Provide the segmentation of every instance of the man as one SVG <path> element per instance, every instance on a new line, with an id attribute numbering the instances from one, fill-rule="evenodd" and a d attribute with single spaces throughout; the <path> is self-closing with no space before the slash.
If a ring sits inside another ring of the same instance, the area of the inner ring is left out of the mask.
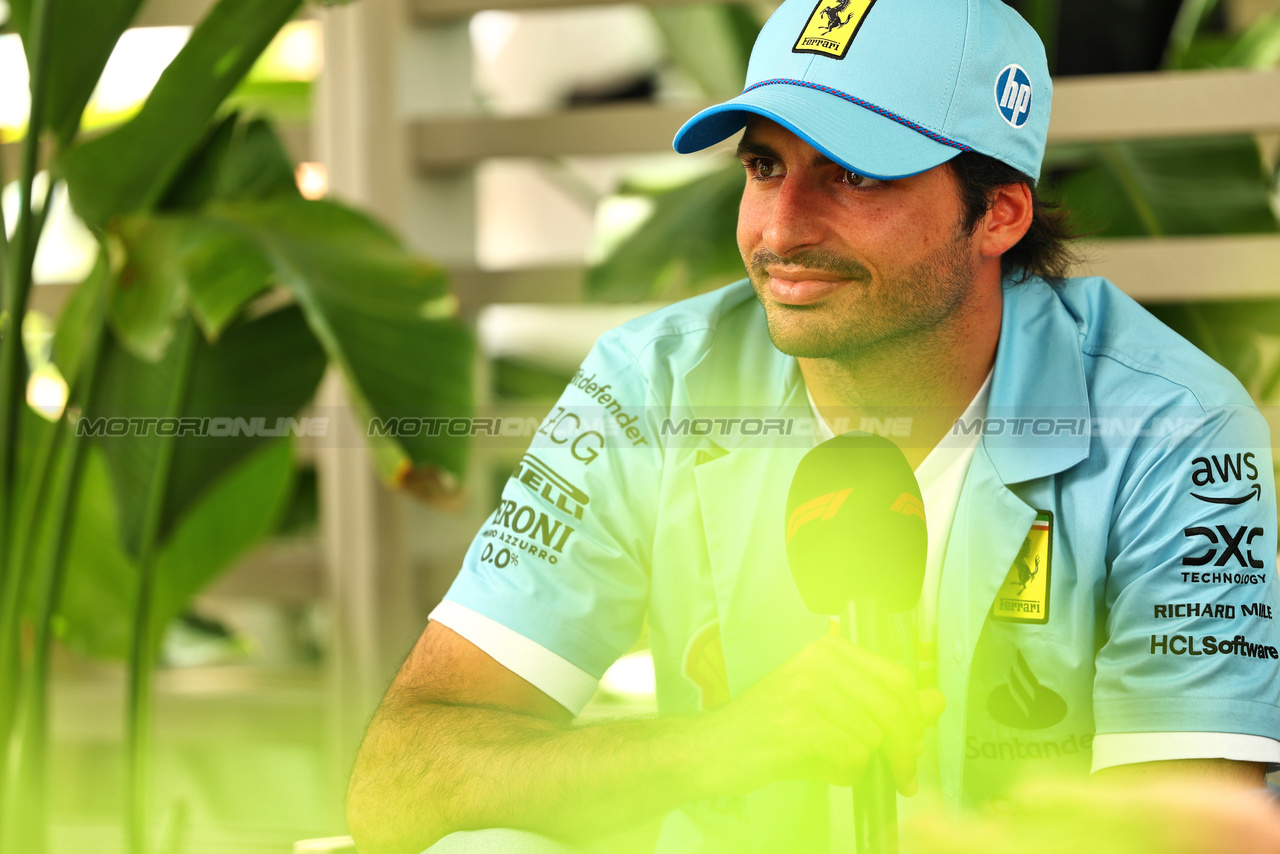
<path id="1" fill-rule="evenodd" d="M 581 841 L 666 812 L 659 851 L 827 851 L 846 800 L 828 812 L 828 784 L 850 785 L 882 750 L 904 795 L 924 780 L 951 804 L 986 802 L 1026 775 L 1162 777 L 1260 787 L 1266 763 L 1280 761 L 1273 475 L 1266 424 L 1235 380 L 1101 279 L 1045 281 L 1064 272 L 1060 226 L 1034 195 L 1049 121 L 1050 85 L 1041 44 L 1024 21 L 997 0 L 786 0 L 758 37 L 743 95 L 697 115 L 676 136 L 677 151 L 699 150 L 746 128 L 738 149 L 747 173 L 737 236 L 751 280 L 661 310 L 604 335 L 543 425 L 373 721 L 351 779 L 350 828 L 364 854 L 419 851 L 455 831 L 510 827 L 539 834 L 454 835 L 436 850 L 558 850 L 546 838 Z M 864 425 L 893 436 L 918 474 L 928 519 L 930 561 L 917 618 L 921 674 L 828 636 L 826 619 L 807 612 L 786 568 L 783 522 L 789 478 L 815 437 L 791 428 L 813 411 L 822 435 Z M 646 629 L 655 663 L 660 719 L 570 726 L 604 670 Z"/>

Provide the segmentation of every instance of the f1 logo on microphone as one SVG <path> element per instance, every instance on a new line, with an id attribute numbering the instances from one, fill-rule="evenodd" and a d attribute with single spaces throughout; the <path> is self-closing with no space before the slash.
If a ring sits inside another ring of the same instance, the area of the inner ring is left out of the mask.
<path id="1" fill-rule="evenodd" d="M 995 98 L 1000 112 L 1005 120 L 1014 128 L 1022 128 L 1028 120 L 1032 99 L 1032 86 L 1027 72 L 1018 64 L 1010 64 L 1003 69 L 997 79 L 995 87 Z"/>
<path id="2" fill-rule="evenodd" d="M 820 496 L 801 505 L 793 511 L 788 521 L 786 539 L 789 543 L 801 526 L 810 522 L 833 518 L 851 493 L 853 489 L 844 489 L 839 491 Z"/>

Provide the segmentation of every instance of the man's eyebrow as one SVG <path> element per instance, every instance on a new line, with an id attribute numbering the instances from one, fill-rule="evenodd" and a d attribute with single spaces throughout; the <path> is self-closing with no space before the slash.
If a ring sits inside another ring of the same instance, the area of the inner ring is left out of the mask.
<path id="1" fill-rule="evenodd" d="M 758 157 L 781 161 L 782 157 L 777 151 L 767 144 L 743 138 L 737 146 L 736 154 L 739 159 L 750 157 Z M 819 151 L 815 151 L 811 164 L 815 169 L 838 164 L 830 158 Z"/>
<path id="2" fill-rule="evenodd" d="M 751 156 L 769 159 L 780 160 L 781 158 L 777 151 L 766 144 L 749 140 L 744 138 L 739 143 L 737 147 L 736 154 L 740 159 Z"/>

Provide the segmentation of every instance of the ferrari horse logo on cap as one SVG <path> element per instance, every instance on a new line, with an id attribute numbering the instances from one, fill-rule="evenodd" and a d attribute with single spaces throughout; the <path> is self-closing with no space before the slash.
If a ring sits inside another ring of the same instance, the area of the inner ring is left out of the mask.
<path id="1" fill-rule="evenodd" d="M 875 0 L 820 0 L 807 21 L 793 49 L 797 53 L 811 53 L 843 60 Z"/>

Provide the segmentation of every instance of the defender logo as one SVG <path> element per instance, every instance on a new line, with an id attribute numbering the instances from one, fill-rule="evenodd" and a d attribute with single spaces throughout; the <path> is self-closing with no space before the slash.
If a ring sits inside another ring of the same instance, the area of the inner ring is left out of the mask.
<path id="1" fill-rule="evenodd" d="M 858 33 L 875 0 L 820 0 L 804 27 L 792 51 L 798 53 L 810 53 L 841 59 L 845 57 L 853 40 Z"/>
<path id="2" fill-rule="evenodd" d="M 853 490 L 845 489 L 837 492 L 824 495 L 806 502 L 798 507 L 791 515 L 788 521 L 786 540 L 789 542 L 795 535 L 799 527 L 813 521 L 832 519 Z"/>
<path id="3" fill-rule="evenodd" d="M 1004 119 L 1014 128 L 1022 128 L 1028 120 L 1032 101 L 1032 87 L 1029 77 L 1024 69 L 1016 64 L 1010 64 L 1003 69 L 997 79 L 995 87 L 995 97 L 998 108 Z"/>
<path id="4" fill-rule="evenodd" d="M 1044 729 L 1059 723 L 1067 714 L 1067 705 L 1062 697 L 1040 683 L 1019 651 L 1017 651 L 1015 664 L 1010 670 L 1008 684 L 997 686 L 988 697 L 987 709 L 992 718 L 1001 723 L 1019 729 L 1029 730 Z"/>

